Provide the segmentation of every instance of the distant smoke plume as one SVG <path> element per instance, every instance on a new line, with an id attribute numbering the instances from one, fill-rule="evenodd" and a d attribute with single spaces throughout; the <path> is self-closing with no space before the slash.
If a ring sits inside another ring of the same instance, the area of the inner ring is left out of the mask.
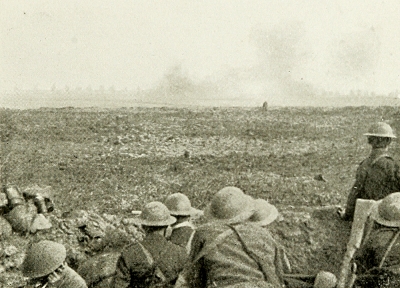
<path id="1" fill-rule="evenodd" d="M 374 73 L 377 67 L 380 56 L 380 49 L 381 45 L 380 40 L 374 28 L 372 28 L 362 31 L 345 34 L 332 48 L 332 63 L 329 63 L 333 66 L 332 73 L 338 78 L 345 78 L 350 82 L 361 84 L 363 87 L 374 78 Z"/>
<path id="2" fill-rule="evenodd" d="M 140 96 L 143 100 L 150 101 L 154 101 L 166 104 L 193 104 L 194 100 L 204 99 L 212 97 L 218 89 L 214 83 L 210 83 L 204 80 L 200 81 L 193 79 L 183 70 L 182 66 L 180 64 L 170 67 L 163 77 L 154 88 L 142 92 Z"/>
<path id="3" fill-rule="evenodd" d="M 154 101 L 173 104 L 191 104 L 223 99 L 228 100 L 235 100 L 237 105 L 252 105 L 256 103 L 260 104 L 266 101 L 273 105 L 317 105 L 318 99 L 326 95 L 326 91 L 338 91 L 346 93 L 353 89 L 366 90 L 371 81 L 380 56 L 380 42 L 374 29 L 346 34 L 336 38 L 326 45 L 313 45 L 302 22 L 290 22 L 277 25 L 270 28 L 261 28 L 253 29 L 250 34 L 250 41 L 255 45 L 257 53 L 257 62 L 252 66 L 226 69 L 217 75 L 213 75 L 205 80 L 194 79 L 185 72 L 181 65 L 174 66 L 169 69 L 155 87 L 143 92 L 141 97 Z M 318 105 L 326 104 L 321 98 Z"/>
<path id="4" fill-rule="evenodd" d="M 298 22 L 294 22 L 287 24 L 279 25 L 270 29 L 262 30 L 258 29 L 253 31 L 252 38 L 256 45 L 259 55 L 260 62 L 257 70 L 266 78 L 262 79 L 271 86 L 275 87 L 276 95 L 269 95 L 281 98 L 279 102 L 290 100 L 300 101 L 305 98 L 314 97 L 315 93 L 313 86 L 305 81 L 303 77 L 303 72 L 305 65 L 309 59 L 310 49 L 305 39 L 306 32 L 303 24 Z M 266 92 L 268 95 L 268 87 L 266 87 Z"/>

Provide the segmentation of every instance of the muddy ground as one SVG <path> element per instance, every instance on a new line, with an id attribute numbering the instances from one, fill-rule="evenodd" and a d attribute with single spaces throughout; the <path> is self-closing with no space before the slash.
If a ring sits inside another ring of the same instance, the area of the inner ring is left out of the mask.
<path id="1" fill-rule="evenodd" d="M 14 184 L 24 189 L 31 186 L 52 187 L 56 209 L 49 217 L 53 225 L 51 230 L 27 236 L 14 234 L 8 239 L 0 241 L 0 284 L 6 287 L 16 287 L 21 280 L 18 268 L 28 243 L 40 239 L 52 239 L 65 244 L 68 249 L 68 260 L 74 269 L 85 259 L 102 251 L 119 250 L 125 245 L 141 236 L 132 219 L 131 210 L 141 210 L 144 204 L 154 200 L 163 201 L 167 195 L 177 192 L 187 194 L 195 208 L 204 209 L 214 193 L 226 186 L 237 186 L 253 197 L 266 199 L 281 211 L 282 218 L 270 227 L 277 240 L 284 245 L 295 272 L 312 274 L 322 269 L 337 273 L 350 231 L 350 224 L 338 220 L 335 207 L 344 205 L 358 165 L 368 154 L 370 149 L 363 134 L 374 121 L 386 121 L 398 132 L 400 128 L 400 114 L 397 107 L 287 108 L 274 107 L 267 111 L 256 108 L 199 108 L 187 109 L 165 108 L 77 109 L 69 107 L 58 109 L 14 110 L 0 108 L 0 184 Z M 93 241 L 88 234 L 96 235 L 96 228 L 76 228 L 88 219 L 91 214 L 107 232 L 102 236 L 104 241 Z M 400 144 L 394 141 L 389 150 L 394 159 L 400 158 Z"/>

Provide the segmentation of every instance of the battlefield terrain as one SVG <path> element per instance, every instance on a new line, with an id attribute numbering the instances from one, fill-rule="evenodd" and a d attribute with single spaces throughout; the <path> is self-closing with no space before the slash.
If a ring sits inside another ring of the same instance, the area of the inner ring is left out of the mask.
<path id="1" fill-rule="evenodd" d="M 1 184 L 15 184 L 22 190 L 31 186 L 52 187 L 56 209 L 52 214 L 53 229 L 38 235 L 20 235 L 15 233 L 0 243 L 3 250 L 11 244 L 16 247 L 21 258 L 25 247 L 32 239 L 43 238 L 57 239 L 67 245 L 76 245 L 87 258 L 94 253 L 74 240 L 74 234 L 66 235 L 58 226 L 63 219 L 78 211 L 87 211 L 108 219 L 131 219 L 133 210 L 140 210 L 145 203 L 156 200 L 161 201 L 168 195 L 177 192 L 186 193 L 196 208 L 203 209 L 216 191 L 226 186 L 237 186 L 253 197 L 266 199 L 280 210 L 282 215 L 270 228 L 277 240 L 285 246 L 294 271 L 300 273 L 314 273 L 322 268 L 337 274 L 350 230 L 350 224 L 339 220 L 335 213 L 336 206 L 344 206 L 348 192 L 354 180 L 357 165 L 370 153 L 364 134 L 372 122 L 385 121 L 400 132 L 400 113 L 397 106 L 363 107 L 325 108 L 273 107 L 266 111 L 261 108 L 131 108 L 109 109 L 87 108 L 45 108 L 30 110 L 0 109 L 1 161 Z M 17 283 L 19 275 L 18 265 L 10 265 L 0 270 L 1 283 Z M 390 147 L 390 154 L 400 160 L 400 145 L 395 140 Z"/>

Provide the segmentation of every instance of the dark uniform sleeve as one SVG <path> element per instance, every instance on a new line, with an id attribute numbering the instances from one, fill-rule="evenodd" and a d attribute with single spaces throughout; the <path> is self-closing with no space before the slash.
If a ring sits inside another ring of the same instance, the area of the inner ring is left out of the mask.
<path id="1" fill-rule="evenodd" d="M 75 271 L 69 267 L 66 267 L 63 271 L 62 273 L 63 275 L 62 279 L 49 286 L 49 287 L 68 288 L 72 287 L 77 288 L 85 288 L 89 287 L 86 284 L 85 280 Z"/>
<path id="2" fill-rule="evenodd" d="M 356 173 L 356 179 L 351 189 L 347 199 L 345 214 L 343 218 L 348 221 L 353 220 L 355 209 L 356 204 L 356 200 L 361 197 L 364 191 L 364 186 L 366 175 L 366 169 L 363 164 L 365 164 L 362 162 L 359 166 Z"/>
<path id="3" fill-rule="evenodd" d="M 371 268 L 374 267 L 373 258 L 374 260 L 374 251 L 371 244 L 372 244 L 373 239 L 369 238 L 360 248 L 356 253 L 355 258 L 355 262 L 357 265 L 357 274 L 362 274 L 364 273 Z"/>
<path id="4" fill-rule="evenodd" d="M 190 265 L 185 271 L 184 277 L 185 277 L 187 283 L 190 288 L 202 288 L 207 286 L 206 272 L 204 269 L 204 260 L 203 258 Z M 193 237 L 190 254 L 189 261 L 193 262 L 199 254 L 203 248 L 204 242 L 201 236 L 201 232 L 196 231 Z"/>
<path id="5" fill-rule="evenodd" d="M 131 278 L 129 268 L 128 268 L 123 255 L 122 253 L 121 255 L 117 262 L 116 267 L 116 273 L 112 282 L 110 288 L 124 288 L 129 287 Z"/>
<path id="6" fill-rule="evenodd" d="M 151 272 L 151 267 L 142 253 L 135 253 L 138 252 L 132 249 L 128 249 L 123 251 L 120 257 L 117 262 L 116 267 L 116 273 L 112 282 L 111 287 L 112 288 L 140 287 L 144 287 L 145 283 L 144 282 Z"/>
<path id="7" fill-rule="evenodd" d="M 390 157 L 384 157 L 386 158 L 382 159 L 377 163 L 385 172 L 386 177 L 384 185 L 386 185 L 386 191 L 390 191 L 391 193 L 396 192 L 400 192 L 400 170 L 398 162 L 393 159 Z M 383 198 L 387 196 L 387 193 L 383 195 L 379 198 Z"/>
<path id="8" fill-rule="evenodd" d="M 396 187 L 397 187 L 396 191 L 400 191 L 400 167 L 398 162 L 396 160 L 395 165 L 394 177 L 396 182 Z"/>

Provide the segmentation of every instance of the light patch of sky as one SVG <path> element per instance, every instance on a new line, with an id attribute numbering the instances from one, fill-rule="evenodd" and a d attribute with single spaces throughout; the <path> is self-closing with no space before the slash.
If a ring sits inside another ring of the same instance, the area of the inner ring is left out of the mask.
<path id="1" fill-rule="evenodd" d="M 292 37 L 291 33 L 300 33 L 296 48 L 297 56 L 293 58 L 291 77 L 297 81 L 304 80 L 321 89 L 338 90 L 362 89 L 386 92 L 399 88 L 400 78 L 400 1 L 347 1 L 343 0 L 333 1 L 302 0 L 270 1 L 253 0 L 205 1 L 174 0 L 170 1 L 143 0 L 137 1 L 117 0 L 113 1 L 97 0 L 84 1 L 72 0 L 55 2 L 47 0 L 30 1 L 26 0 L 0 1 L 0 35 L 1 39 L 0 62 L 0 90 L 18 88 L 27 89 L 36 88 L 49 89 L 53 84 L 62 89 L 65 85 L 97 88 L 101 85 L 132 89 L 153 87 L 173 65 L 181 64 L 185 72 L 195 79 L 211 78 L 217 80 L 233 69 L 237 75 L 241 69 L 245 71 L 244 83 L 250 78 L 257 82 L 254 67 L 260 66 L 264 52 L 253 38 L 258 33 L 268 36 L 272 29 L 288 33 L 282 37 Z M 302 29 L 293 31 L 293 23 Z M 281 29 L 285 24 L 290 27 Z"/>

